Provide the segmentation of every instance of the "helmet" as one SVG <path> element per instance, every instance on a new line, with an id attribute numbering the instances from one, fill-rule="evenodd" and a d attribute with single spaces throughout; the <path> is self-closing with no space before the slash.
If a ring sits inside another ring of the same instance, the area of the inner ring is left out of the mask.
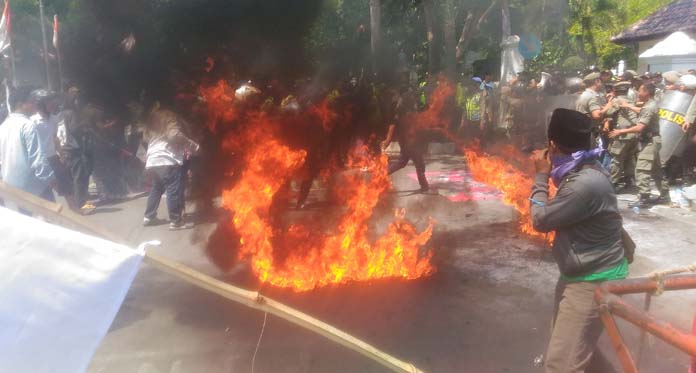
<path id="1" fill-rule="evenodd" d="M 239 101 L 245 101 L 261 93 L 259 89 L 253 86 L 250 81 L 245 83 L 238 88 L 235 92 L 235 99 Z"/>
<path id="2" fill-rule="evenodd" d="M 45 89 L 39 89 L 31 92 L 29 96 L 29 101 L 31 101 L 35 103 L 44 103 L 49 100 L 54 98 L 56 96 L 55 92 L 50 91 Z"/>
<path id="3" fill-rule="evenodd" d="M 565 86 L 567 91 L 572 92 L 577 92 L 581 90 L 583 86 L 583 81 L 581 78 L 577 77 L 573 77 L 571 78 L 567 78 L 565 81 Z"/>

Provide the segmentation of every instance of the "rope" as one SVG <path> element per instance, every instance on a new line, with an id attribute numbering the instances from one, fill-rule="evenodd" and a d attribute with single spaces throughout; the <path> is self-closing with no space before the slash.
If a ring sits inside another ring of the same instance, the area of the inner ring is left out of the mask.
<path id="1" fill-rule="evenodd" d="M 666 276 L 682 273 L 689 272 L 696 272 L 696 263 L 683 267 L 668 270 L 652 272 L 648 277 L 653 278 L 657 283 L 657 288 L 654 294 L 656 297 L 664 293 L 664 280 Z"/>
<path id="2" fill-rule="evenodd" d="M 264 319 L 259 337 L 257 343 L 253 356 L 252 360 L 251 369 L 251 373 L 254 373 L 256 356 L 259 349 L 260 345 L 265 329 L 267 318 L 268 313 L 264 311 Z"/>

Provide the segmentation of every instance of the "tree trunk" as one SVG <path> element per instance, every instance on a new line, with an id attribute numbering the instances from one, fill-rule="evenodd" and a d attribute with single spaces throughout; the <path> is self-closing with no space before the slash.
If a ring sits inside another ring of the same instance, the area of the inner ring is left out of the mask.
<path id="1" fill-rule="evenodd" d="M 457 43 L 455 37 L 456 29 L 456 16 L 457 8 L 454 0 L 447 0 L 445 4 L 443 19 L 443 31 L 445 51 L 445 72 L 447 77 L 451 82 L 456 80 L 457 55 L 456 50 Z"/>
<path id="2" fill-rule="evenodd" d="M 378 75 L 379 65 L 379 61 L 381 53 L 380 46 L 381 48 L 381 0 L 369 0 L 370 12 L 371 41 L 372 61 L 372 71 L 374 75 Z"/>
<path id="3" fill-rule="evenodd" d="M 491 11 L 497 4 L 499 0 L 493 0 L 490 5 L 478 18 L 478 20 L 474 23 L 474 15 L 471 11 L 467 12 L 465 22 L 456 47 L 456 55 L 457 61 L 461 60 L 465 55 L 469 43 L 480 30 L 481 26 L 488 16 Z"/>
<path id="4" fill-rule="evenodd" d="M 592 31 L 591 18 L 590 16 L 584 16 L 581 21 L 582 26 L 583 40 L 583 50 L 586 43 L 590 45 L 590 56 L 591 61 L 586 61 L 586 64 L 592 63 L 596 62 L 597 52 L 596 44 L 594 38 Z"/>
<path id="5" fill-rule="evenodd" d="M 428 71 L 431 79 L 437 74 L 439 66 L 439 41 L 435 33 L 435 15 L 434 0 L 424 0 L 423 5 L 424 5 L 424 9 L 426 25 L 426 33 L 428 44 Z"/>

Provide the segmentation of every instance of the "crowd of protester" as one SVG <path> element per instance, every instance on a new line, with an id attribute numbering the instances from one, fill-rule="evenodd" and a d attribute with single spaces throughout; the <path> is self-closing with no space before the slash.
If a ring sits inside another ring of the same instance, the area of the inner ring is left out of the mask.
<path id="1" fill-rule="evenodd" d="M 166 192 L 169 212 L 170 229 L 184 228 L 184 194 L 187 171 L 186 162 L 198 149 L 198 145 L 184 134 L 182 119 L 152 102 L 146 108 L 140 103 L 136 104 L 127 119 L 127 125 L 115 115 L 109 113 L 97 102 L 83 103 L 79 88 L 74 87 L 62 94 L 26 86 L 12 89 L 7 101 L 11 111 L 0 127 L 0 167 L 4 183 L 52 202 L 56 202 L 56 194 L 63 197 L 69 208 L 82 214 L 92 214 L 98 206 L 122 201 L 130 195 L 141 193 L 148 187 L 150 194 L 144 220 L 145 226 L 157 223 L 157 210 L 162 194 Z"/>
<path id="2" fill-rule="evenodd" d="M 70 208 L 83 214 L 93 213 L 98 206 L 117 202 L 141 193 L 149 193 L 143 224 L 147 226 L 160 224 L 157 213 L 162 195 L 166 194 L 170 229 L 191 226 L 184 221 L 187 183 L 205 176 L 207 183 L 194 183 L 198 194 L 210 200 L 218 196 L 226 174 L 220 169 L 235 169 L 235 160 L 222 154 L 222 141 L 235 126 L 211 128 L 200 86 L 217 84 L 215 80 L 196 82 L 178 77 L 173 81 L 171 97 L 166 108 L 144 95 L 130 101 L 121 114 L 107 110 L 99 101 L 87 100 L 76 86 L 61 94 L 22 86 L 14 90 L 7 101 L 12 110 L 0 128 L 0 161 L 4 182 L 50 201 L 55 201 L 55 194 L 62 196 Z M 484 146 L 490 142 L 508 141 L 524 151 L 543 148 L 547 141 L 547 124 L 554 108 L 579 110 L 593 121 L 593 141 L 605 150 L 601 163 L 611 172 L 612 182 L 617 190 L 628 190 L 637 186 L 641 204 L 664 202 L 668 194 L 651 160 L 638 155 L 653 142 L 643 132 L 644 127 L 655 129 L 660 98 L 669 90 L 679 90 L 693 95 L 696 90 L 693 72 L 638 75 L 630 70 L 617 77 L 608 71 L 587 71 L 581 74 L 543 73 L 539 79 L 525 72 L 506 82 L 495 82 L 491 73 L 471 78 L 461 76 L 446 114 L 451 124 L 449 133 L 467 139 L 476 139 Z M 402 154 L 389 165 L 390 174 L 414 161 L 422 193 L 428 191 L 424 158 L 428 145 L 402 123 L 409 113 L 426 110 L 439 80 L 427 76 L 419 83 L 404 75 L 390 83 L 371 83 L 360 77 L 349 77 L 331 82 L 307 79 L 284 82 L 269 80 L 234 84 L 237 109 L 288 113 L 297 112 L 327 102 L 335 113 L 350 113 L 349 124 L 335 126 L 321 136 L 307 136 L 308 129 L 292 127 L 286 135 L 290 145 L 306 149 L 308 154 L 302 171 L 296 205 L 304 209 L 312 183 L 322 170 L 343 163 L 349 148 L 358 140 L 373 145 L 376 152 L 398 139 Z M 691 181 L 694 175 L 694 145 L 690 141 L 685 151 L 669 160 L 662 160 L 660 170 L 664 170 L 670 183 Z M 689 138 L 694 138 L 694 107 L 693 102 L 683 127 Z M 649 199 L 650 181 L 662 192 L 660 200 Z"/>

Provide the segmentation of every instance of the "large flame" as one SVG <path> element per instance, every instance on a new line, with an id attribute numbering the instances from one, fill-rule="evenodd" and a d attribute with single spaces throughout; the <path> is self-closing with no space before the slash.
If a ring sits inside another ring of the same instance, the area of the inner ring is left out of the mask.
<path id="1" fill-rule="evenodd" d="M 554 235 L 536 231 L 532 226 L 529 195 L 533 183 L 532 176 L 534 172 L 530 158 L 510 144 L 489 146 L 484 152 L 477 144 L 465 145 L 462 140 L 452 133 L 448 127 L 448 122 L 443 115 L 447 108 L 447 103 L 451 98 L 454 90 L 448 82 L 441 79 L 433 93 L 429 109 L 421 113 L 414 114 L 418 130 L 434 130 L 444 135 L 450 140 L 458 144 L 464 154 L 469 171 L 475 180 L 494 187 L 502 193 L 504 203 L 514 208 L 519 214 L 519 223 L 520 231 L 533 238 L 539 238 L 552 242 Z M 555 193 L 552 186 L 551 194 Z"/>
<path id="2" fill-rule="evenodd" d="M 432 252 L 428 250 L 421 256 L 421 249 L 430 239 L 433 227 L 432 221 L 424 231 L 418 232 L 413 225 L 404 220 L 404 210 L 397 211 L 396 217 L 381 237 L 370 239 L 374 234 L 369 228 L 369 221 L 383 193 L 389 188 L 390 180 L 387 174 L 387 156 L 370 154 L 365 148 L 355 149 L 349 157 L 346 170 L 340 173 L 341 181 L 336 192 L 338 205 L 344 207 L 336 219 L 322 219 L 322 223 L 330 221 L 334 224 L 309 224 L 300 222 L 284 225 L 277 220 L 276 199 L 285 193 L 288 185 L 302 167 L 307 155 L 305 151 L 293 148 L 283 141 L 277 129 L 302 122 L 314 122 L 318 131 L 329 132 L 339 116 L 330 109 L 329 102 L 325 101 L 289 119 L 280 114 L 256 112 L 244 114 L 244 125 L 235 132 L 235 137 L 226 139 L 226 145 L 244 157 L 240 180 L 232 187 L 223 192 L 223 207 L 233 213 L 232 225 L 239 236 L 238 260 L 249 260 L 253 272 L 262 282 L 299 291 L 306 291 L 327 285 L 386 278 L 416 279 L 433 273 L 435 269 L 431 263 Z M 520 214 L 520 230 L 529 236 L 549 240 L 553 237 L 532 229 L 528 197 L 532 182 L 531 163 L 526 155 L 510 145 L 487 148 L 485 152 L 476 145 L 465 146 L 449 130 L 446 109 L 454 91 L 450 83 L 441 80 L 431 96 L 431 103 L 426 111 L 409 115 L 406 119 L 412 123 L 411 130 L 443 134 L 460 145 L 473 178 L 497 188 L 503 195 L 503 202 L 513 207 Z M 233 122 L 241 117 L 239 109 L 235 107 L 233 90 L 222 80 L 214 86 L 201 88 L 200 92 L 207 104 L 209 129 L 215 132 L 219 124 Z"/>
<path id="3" fill-rule="evenodd" d="M 255 112 L 245 114 L 243 128 L 236 132 L 238 137 L 227 139 L 226 145 L 244 157 L 240 180 L 231 188 L 222 192 L 223 207 L 234 214 L 231 223 L 239 236 L 238 260 L 249 260 L 253 272 L 262 282 L 299 291 L 306 291 L 327 285 L 386 278 L 416 279 L 433 273 L 435 269 L 431 263 L 432 252 L 428 251 L 421 255 L 420 250 L 430 239 L 433 227 L 432 221 L 424 231 L 418 232 L 413 225 L 404 220 L 404 211 L 398 211 L 395 219 L 380 237 L 372 240 L 369 221 L 380 198 L 391 184 L 387 172 L 387 156 L 373 155 L 364 147 L 358 147 L 350 154 L 346 170 L 340 174 L 340 189 L 336 191 L 338 205 L 343 208 L 336 219 L 325 217 L 321 223 L 306 224 L 297 222 L 285 226 L 277 220 L 276 198 L 284 193 L 289 183 L 302 167 L 307 155 L 305 151 L 292 148 L 282 141 L 278 134 L 289 119 L 277 114 Z M 209 110 L 215 110 L 214 117 L 220 119 L 228 110 L 221 104 L 226 101 L 224 92 L 229 91 L 223 82 L 216 86 L 201 90 L 205 95 Z M 326 130 L 335 116 L 324 103 L 302 113 L 312 117 L 319 127 Z M 328 221 L 335 223 L 327 227 L 320 224 Z"/>
<path id="4" fill-rule="evenodd" d="M 463 149 L 467 164 L 473 178 L 481 182 L 495 187 L 503 194 L 503 202 L 513 207 L 519 214 L 519 225 L 520 231 L 532 237 L 538 237 L 549 241 L 553 241 L 553 233 L 549 234 L 536 231 L 532 225 L 529 196 L 533 183 L 529 172 L 522 171 L 511 164 L 511 160 L 522 160 L 526 158 L 514 148 L 510 147 L 499 148 L 502 156 L 485 153 L 476 147 L 471 147 Z M 525 163 L 519 162 L 523 168 Z"/>

